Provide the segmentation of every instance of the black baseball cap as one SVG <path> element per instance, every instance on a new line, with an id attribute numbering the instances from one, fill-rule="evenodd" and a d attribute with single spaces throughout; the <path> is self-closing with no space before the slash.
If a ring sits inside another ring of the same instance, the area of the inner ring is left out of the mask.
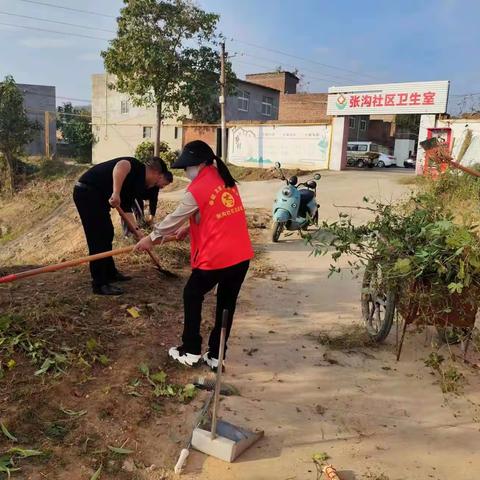
<path id="1" fill-rule="evenodd" d="M 196 140 L 186 144 L 176 161 L 172 164 L 171 168 L 182 169 L 192 166 L 196 166 L 205 162 L 212 163 L 216 156 L 211 147 L 206 143 L 200 140 Z"/>

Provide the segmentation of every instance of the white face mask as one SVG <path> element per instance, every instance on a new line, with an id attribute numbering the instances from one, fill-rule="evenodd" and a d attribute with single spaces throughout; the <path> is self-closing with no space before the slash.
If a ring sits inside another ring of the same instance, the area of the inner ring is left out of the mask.
<path id="1" fill-rule="evenodd" d="M 185 172 L 186 177 L 192 181 L 198 176 L 200 169 L 200 165 L 196 165 L 198 166 L 192 166 L 186 167 Z"/>

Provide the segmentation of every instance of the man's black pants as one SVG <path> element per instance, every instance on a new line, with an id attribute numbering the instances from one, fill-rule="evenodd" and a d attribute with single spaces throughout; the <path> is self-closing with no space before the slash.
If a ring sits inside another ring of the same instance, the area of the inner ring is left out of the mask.
<path id="1" fill-rule="evenodd" d="M 227 268 L 215 270 L 208 270 L 194 269 L 184 289 L 184 329 L 182 337 L 183 345 L 190 354 L 201 354 L 202 339 L 200 332 L 202 306 L 204 299 L 204 295 L 218 285 L 217 294 L 216 316 L 215 325 L 210 335 L 209 342 L 209 352 L 212 357 L 218 358 L 223 309 L 227 309 L 229 313 L 227 332 L 227 341 L 229 336 L 233 321 L 238 296 L 249 267 L 249 260 Z"/>
<path id="2" fill-rule="evenodd" d="M 73 199 L 79 213 L 85 233 L 90 255 L 112 250 L 112 244 L 114 236 L 114 229 L 110 215 L 110 206 L 107 200 L 103 197 L 94 189 L 75 186 L 73 193 Z M 113 257 L 90 262 L 90 269 L 93 287 L 108 284 L 115 276 L 116 270 Z"/>

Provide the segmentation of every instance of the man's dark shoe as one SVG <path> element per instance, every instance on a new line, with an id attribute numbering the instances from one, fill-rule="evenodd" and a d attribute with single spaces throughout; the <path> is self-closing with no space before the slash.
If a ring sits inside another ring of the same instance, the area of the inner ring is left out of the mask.
<path id="1" fill-rule="evenodd" d="M 99 295 L 116 296 L 121 295 L 125 292 L 123 290 L 115 286 L 108 284 L 103 284 L 105 285 L 93 286 L 93 293 Z"/>
<path id="2" fill-rule="evenodd" d="M 117 271 L 110 281 L 113 282 L 124 282 L 129 281 L 133 278 L 131 276 L 127 276 Z"/>

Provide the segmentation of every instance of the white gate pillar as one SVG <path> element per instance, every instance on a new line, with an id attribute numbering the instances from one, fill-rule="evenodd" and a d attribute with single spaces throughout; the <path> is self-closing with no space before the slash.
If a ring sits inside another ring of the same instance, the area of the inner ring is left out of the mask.
<path id="1" fill-rule="evenodd" d="M 331 127 L 332 129 L 332 143 L 330 153 L 329 169 L 338 171 L 346 169 L 347 164 L 347 146 L 349 129 L 348 126 L 348 116 L 337 116 L 333 118 Z"/>
<path id="2" fill-rule="evenodd" d="M 435 128 L 436 124 L 436 114 L 422 114 L 420 120 L 420 124 L 419 129 L 417 150 L 416 165 L 416 175 L 423 175 L 423 169 L 425 156 L 425 152 L 419 143 L 427 139 L 428 129 L 431 128 Z"/>

